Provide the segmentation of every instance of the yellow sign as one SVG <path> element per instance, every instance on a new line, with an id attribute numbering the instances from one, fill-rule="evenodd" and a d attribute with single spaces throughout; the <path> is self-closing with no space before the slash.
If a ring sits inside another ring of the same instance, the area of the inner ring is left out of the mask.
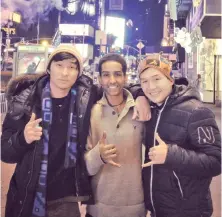
<path id="1" fill-rule="evenodd" d="M 21 23 L 21 15 L 17 13 L 13 12 L 12 17 L 12 21 L 16 22 L 17 23 Z"/>
<path id="2" fill-rule="evenodd" d="M 1 28 L 8 34 L 15 35 L 16 33 L 16 29 L 14 28 L 9 28 L 3 27 L 5 28 Z"/>
<path id="3" fill-rule="evenodd" d="M 18 46 L 18 51 L 27 52 L 35 52 L 40 53 L 38 52 L 42 53 L 40 52 L 45 52 L 46 48 L 44 46 L 40 46 L 36 45 L 38 46 L 32 45 L 21 45 L 23 46 Z"/>

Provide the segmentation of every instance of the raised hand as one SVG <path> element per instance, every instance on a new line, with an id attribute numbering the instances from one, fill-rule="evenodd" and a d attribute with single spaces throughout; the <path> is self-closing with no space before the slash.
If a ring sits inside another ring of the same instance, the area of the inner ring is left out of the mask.
<path id="1" fill-rule="evenodd" d="M 149 155 L 149 158 L 151 161 L 147 163 L 142 165 L 142 167 L 148 167 L 155 164 L 164 164 L 167 156 L 168 148 L 167 144 L 159 137 L 158 133 L 155 134 L 155 138 L 158 142 L 160 144 L 154 147 L 150 148 L 148 155 Z"/>
<path id="2" fill-rule="evenodd" d="M 113 161 L 113 157 L 114 159 L 117 155 L 117 150 L 115 146 L 116 145 L 111 144 L 107 144 L 106 138 L 106 134 L 107 133 L 103 132 L 102 136 L 99 142 L 99 147 L 100 155 L 103 161 L 114 166 L 118 167 L 122 166 L 121 165 Z"/>
<path id="3" fill-rule="evenodd" d="M 41 119 L 36 119 L 36 116 L 33 112 L 29 121 L 26 125 L 24 131 L 24 136 L 27 143 L 30 144 L 35 141 L 37 141 L 41 139 L 42 133 L 42 127 L 39 127 L 39 123 L 43 120 L 40 118 Z"/>

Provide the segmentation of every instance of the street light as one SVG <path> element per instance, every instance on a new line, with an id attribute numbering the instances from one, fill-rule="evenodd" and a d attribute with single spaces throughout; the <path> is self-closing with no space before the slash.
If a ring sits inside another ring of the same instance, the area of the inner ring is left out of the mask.
<path id="1" fill-rule="evenodd" d="M 169 46 L 168 40 L 165 38 L 163 38 L 161 42 L 161 46 L 164 47 Z"/>
<path id="2" fill-rule="evenodd" d="M 48 46 L 49 45 L 48 41 L 45 40 L 40 43 L 44 46 Z"/>

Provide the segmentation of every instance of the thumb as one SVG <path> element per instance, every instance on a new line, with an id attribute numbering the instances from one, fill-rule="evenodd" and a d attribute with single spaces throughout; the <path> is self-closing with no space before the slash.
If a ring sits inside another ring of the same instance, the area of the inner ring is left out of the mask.
<path id="1" fill-rule="evenodd" d="M 104 144 L 106 144 L 106 139 L 107 135 L 106 137 L 106 132 L 104 131 L 100 140 L 100 144 L 106 145 Z"/>
<path id="2" fill-rule="evenodd" d="M 156 163 L 153 162 L 155 161 L 151 161 L 151 162 L 146 163 L 142 165 L 142 168 L 151 166 Z"/>
<path id="3" fill-rule="evenodd" d="M 134 105 L 134 110 L 132 118 L 132 120 L 136 120 L 138 115 L 137 114 L 137 109 Z"/>
<path id="4" fill-rule="evenodd" d="M 36 114 L 34 113 L 32 113 L 30 120 L 30 122 L 34 121 L 36 118 Z"/>
<path id="5" fill-rule="evenodd" d="M 160 137 L 158 133 L 155 134 L 155 138 L 158 142 L 160 146 L 161 145 L 165 144 L 165 143 Z"/>
<path id="6" fill-rule="evenodd" d="M 121 165 L 117 163 L 112 160 L 111 159 L 108 163 L 116 167 L 120 168 L 121 166 Z"/>

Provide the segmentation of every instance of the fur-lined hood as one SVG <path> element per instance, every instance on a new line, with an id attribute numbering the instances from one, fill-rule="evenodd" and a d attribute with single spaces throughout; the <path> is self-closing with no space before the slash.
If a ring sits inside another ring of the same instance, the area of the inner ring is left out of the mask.
<path id="1" fill-rule="evenodd" d="M 39 73 L 37 74 L 23 74 L 11 79 L 8 84 L 6 90 L 6 96 L 7 100 L 10 100 L 12 96 L 15 96 L 19 94 L 24 90 L 35 84 L 37 81 L 44 77 L 50 76 L 46 73 Z M 93 85 L 93 83 L 92 79 L 85 75 L 81 75 L 76 82 L 77 82 L 77 85 L 79 85 L 89 88 Z"/>
<path id="2" fill-rule="evenodd" d="M 36 74 L 23 74 L 15 77 L 11 79 L 7 85 L 6 92 L 6 96 L 7 100 L 11 99 L 11 97 L 17 95 L 23 91 L 24 90 L 28 88 L 32 85 L 40 78 L 44 76 L 47 76 L 46 73 L 38 73 Z"/>

